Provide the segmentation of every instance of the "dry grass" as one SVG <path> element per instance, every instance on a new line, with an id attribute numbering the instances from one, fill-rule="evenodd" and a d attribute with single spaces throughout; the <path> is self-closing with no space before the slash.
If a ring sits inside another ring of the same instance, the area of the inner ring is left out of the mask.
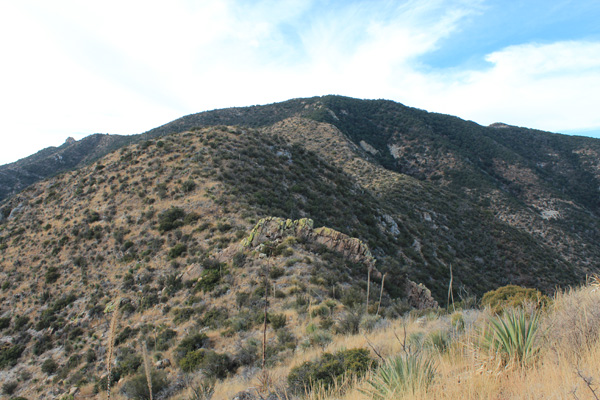
<path id="1" fill-rule="evenodd" d="M 442 352 L 424 347 L 420 351 L 429 353 L 435 362 L 437 371 L 436 377 L 428 390 L 404 394 L 402 399 L 458 399 L 463 400 L 492 399 L 596 399 L 600 391 L 600 292 L 592 285 L 577 289 L 573 289 L 557 293 L 552 304 L 543 315 L 540 322 L 541 333 L 538 339 L 539 354 L 534 362 L 524 366 L 514 364 L 502 365 L 499 358 L 493 354 L 488 354 L 479 347 L 482 327 L 486 324 L 490 316 L 486 311 L 465 311 L 465 331 L 452 330 L 450 316 L 436 316 L 390 321 L 388 325 L 374 331 L 366 336 L 362 334 L 336 337 L 324 350 L 314 349 L 299 351 L 290 359 L 270 370 L 276 384 L 283 385 L 290 370 L 308 360 L 314 360 L 324 352 L 361 347 L 374 349 L 385 358 L 401 354 L 410 347 L 412 351 L 416 350 L 417 337 L 425 337 L 432 332 L 446 329 L 451 333 L 452 341 L 448 349 Z M 364 392 L 371 374 L 360 380 L 348 377 L 330 388 L 318 387 L 303 397 L 312 400 L 336 399 L 343 400 L 364 400 L 369 398 Z M 236 392 L 257 386 L 257 378 L 246 381 L 235 378 L 218 383 L 214 398 L 231 398 Z"/>

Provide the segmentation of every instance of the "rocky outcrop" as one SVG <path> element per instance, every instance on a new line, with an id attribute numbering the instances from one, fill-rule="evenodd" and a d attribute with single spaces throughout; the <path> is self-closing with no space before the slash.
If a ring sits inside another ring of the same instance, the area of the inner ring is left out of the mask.
<path id="1" fill-rule="evenodd" d="M 327 227 L 313 228 L 314 224 L 313 220 L 305 218 L 297 220 L 285 219 L 274 217 L 268 217 L 260 220 L 253 229 L 248 237 L 241 242 L 244 247 L 254 248 L 268 241 L 277 242 L 291 236 L 306 241 L 321 244 L 333 251 L 340 253 L 346 258 L 351 261 L 365 264 L 369 267 L 374 268 L 375 260 L 366 244 L 359 239 L 351 237 L 343 233 Z"/>
<path id="2" fill-rule="evenodd" d="M 439 306 L 436 300 L 434 300 L 429 289 L 428 289 L 422 284 L 418 284 L 408 279 L 407 278 L 405 286 L 405 291 L 407 298 L 408 304 L 412 307 L 417 309 L 438 308 Z"/>

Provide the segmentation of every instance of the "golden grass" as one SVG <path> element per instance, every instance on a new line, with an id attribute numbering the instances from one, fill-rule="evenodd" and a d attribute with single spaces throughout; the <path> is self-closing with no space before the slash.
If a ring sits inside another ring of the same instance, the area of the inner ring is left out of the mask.
<path id="1" fill-rule="evenodd" d="M 600 323 L 600 292 L 591 286 L 557 292 L 551 305 L 543 314 L 538 341 L 540 350 L 535 361 L 523 367 L 515 365 L 502 366 L 493 354 L 488 354 L 478 347 L 482 329 L 490 315 L 487 311 L 469 311 L 469 321 L 464 332 L 452 332 L 454 338 L 448 350 L 441 353 L 433 349 L 422 349 L 434 358 L 437 368 L 436 378 L 426 392 L 407 393 L 401 398 L 418 400 L 433 399 L 458 399 L 462 400 L 493 399 L 596 399 L 595 395 L 600 395 L 600 343 L 598 336 Z M 270 370 L 275 382 L 280 385 L 285 385 L 285 378 L 291 369 L 306 361 L 316 359 L 324 352 L 334 352 L 338 350 L 361 347 L 374 349 L 385 358 L 401 354 L 411 341 L 411 336 L 420 333 L 426 335 L 440 329 L 452 330 L 449 316 L 414 319 L 406 318 L 392 321 L 386 326 L 365 335 L 338 335 L 324 350 L 316 349 L 300 350 L 291 358 Z M 347 376 L 332 388 L 318 386 L 303 397 L 310 400 L 338 399 L 343 400 L 364 400 L 370 398 L 361 391 L 367 388 L 368 375 L 361 380 Z M 216 384 L 214 398 L 230 398 L 240 391 L 255 387 L 258 381 L 256 377 L 247 381 L 235 377 Z M 591 378 L 589 386 L 584 379 Z"/>

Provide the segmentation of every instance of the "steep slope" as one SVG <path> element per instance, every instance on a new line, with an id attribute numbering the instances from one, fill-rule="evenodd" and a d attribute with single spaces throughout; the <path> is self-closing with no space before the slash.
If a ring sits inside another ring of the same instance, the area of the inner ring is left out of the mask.
<path id="1" fill-rule="evenodd" d="M 11 199 L 20 205 L 12 209 L 11 216 L 0 228 L 1 331 L 0 363 L 5 381 L 20 381 L 18 394 L 28 397 L 56 396 L 77 385 L 86 393 L 106 387 L 104 382 L 110 315 L 118 308 L 123 313 L 118 322 L 113 376 L 122 386 L 141 366 L 140 343 L 146 343 L 154 356 L 170 360 L 169 375 L 175 391 L 179 372 L 197 367 L 191 354 L 187 359 L 186 343 L 199 339 L 193 349 L 222 364 L 215 377 L 252 367 L 258 360 L 257 336 L 263 321 L 263 297 L 268 289 L 271 338 L 269 364 L 287 358 L 302 342 L 307 348 L 327 340 L 327 330 L 338 329 L 335 320 L 358 306 L 364 307 L 368 264 L 365 250 L 355 254 L 344 249 L 365 248 L 362 242 L 329 228 L 320 228 L 324 222 L 353 226 L 362 236 L 381 235 L 363 223 L 376 220 L 368 207 L 356 208 L 354 216 L 336 211 L 347 204 L 368 204 L 371 198 L 348 176 L 312 152 L 289 144 L 284 139 L 257 131 L 220 127 L 172 135 L 161 140 L 129 146 L 81 169 L 36 184 Z M 316 222 L 297 222 L 315 228 L 312 235 L 286 232 L 284 236 L 264 239 L 250 233 L 264 215 L 286 214 L 284 193 L 258 193 L 257 186 L 270 187 L 303 185 L 303 201 L 297 204 L 297 216 L 315 216 Z M 397 315 L 421 299 L 404 295 L 427 292 L 398 276 L 386 283 L 393 295 L 384 292 L 381 314 Z M 323 320 L 317 333 L 302 330 L 310 312 L 321 313 L 310 320 Z M 253 186 L 251 191 L 231 182 L 231 174 Z M 373 272 L 372 293 L 378 292 L 378 273 Z M 229 164 L 233 160 L 241 163 L 238 170 Z M 207 336 L 193 336 L 201 329 Z M 326 200 L 331 203 L 329 208 L 320 206 Z M 379 304 L 373 299 L 373 313 Z"/>
<path id="2" fill-rule="evenodd" d="M 65 142 L 62 146 L 46 148 L 30 156 L 13 163 L 0 166 L 0 201 L 20 191 L 34 183 L 62 172 L 71 170 L 82 166 L 103 156 L 116 149 L 130 142 L 132 138 L 127 136 L 94 134 L 77 141 L 71 138 Z"/>

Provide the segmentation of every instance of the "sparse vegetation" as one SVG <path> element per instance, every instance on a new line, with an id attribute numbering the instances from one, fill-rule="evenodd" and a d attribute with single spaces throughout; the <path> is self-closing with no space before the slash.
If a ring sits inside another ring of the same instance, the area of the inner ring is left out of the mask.
<path id="1" fill-rule="evenodd" d="M 599 318 L 597 293 L 592 286 L 553 293 L 555 286 L 583 282 L 600 254 L 597 238 L 598 222 L 591 174 L 599 149 L 594 143 L 581 144 L 515 128 L 489 130 L 383 101 L 364 102 L 332 96 L 250 109 L 239 126 L 219 126 L 241 118 L 225 110 L 204 114 L 207 119 L 192 131 L 152 138 L 152 133 L 95 163 L 39 183 L 0 204 L 0 331 L 0 368 L 5 369 L 6 384 L 18 383 L 9 396 L 68 398 L 70 388 L 78 387 L 75 397 L 92 397 L 94 390 L 112 398 L 174 398 L 231 398 L 255 386 L 264 398 L 301 396 L 310 399 L 359 400 L 395 391 L 408 398 L 584 398 L 597 383 Z M 436 371 L 413 379 L 408 365 L 417 358 Z M 267 233 L 252 228 L 269 216 L 280 216 L 277 229 Z M 537 142 L 538 148 L 524 151 L 516 140 Z M 375 256 L 368 284 L 366 256 Z M 303 219 L 298 231 L 288 228 Z"/>

